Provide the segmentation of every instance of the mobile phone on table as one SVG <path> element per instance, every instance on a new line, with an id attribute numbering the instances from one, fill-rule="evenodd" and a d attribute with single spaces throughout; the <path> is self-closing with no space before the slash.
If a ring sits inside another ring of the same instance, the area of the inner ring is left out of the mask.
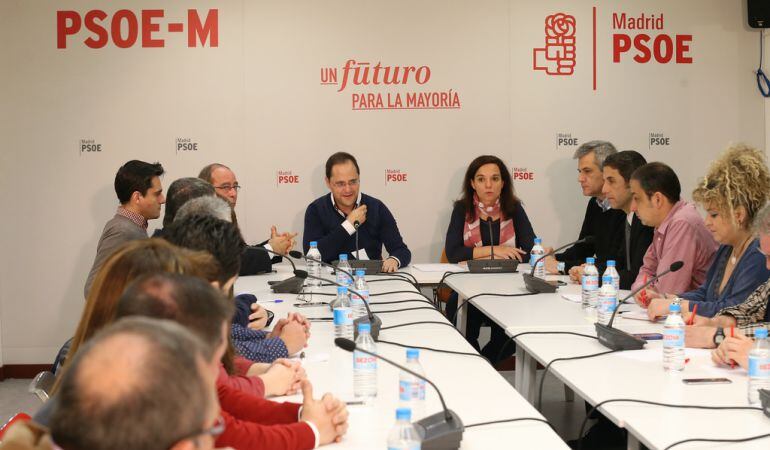
<path id="1" fill-rule="evenodd" d="M 634 334 L 632 335 L 640 339 L 648 341 L 655 340 L 661 340 L 663 339 L 663 335 L 659 333 L 637 333 L 639 334 Z"/>
<path id="2" fill-rule="evenodd" d="M 327 302 L 309 302 L 307 303 L 294 303 L 293 307 L 294 306 L 298 308 L 317 307 L 323 306 L 327 306 L 330 304 Z"/>
<path id="3" fill-rule="evenodd" d="M 733 382 L 727 378 L 686 378 L 681 381 L 685 384 L 691 385 L 706 384 L 729 384 Z"/>

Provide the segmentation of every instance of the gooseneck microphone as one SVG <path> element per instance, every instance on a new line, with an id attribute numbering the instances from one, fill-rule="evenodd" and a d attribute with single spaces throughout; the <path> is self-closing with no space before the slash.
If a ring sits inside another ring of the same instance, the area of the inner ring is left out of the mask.
<path id="1" fill-rule="evenodd" d="M 663 276 L 671 272 L 675 272 L 681 269 L 684 265 L 684 261 L 676 261 L 670 265 L 668 269 L 650 279 L 619 302 L 607 325 L 596 322 L 595 327 L 599 342 L 606 347 L 613 350 L 635 350 L 643 348 L 647 342 L 623 331 L 613 328 L 612 325 L 620 307 L 624 302 Z"/>
<path id="2" fill-rule="evenodd" d="M 494 238 L 493 234 L 492 221 L 490 217 L 488 217 L 486 221 L 488 225 L 491 245 L 490 246 L 490 259 L 493 260 L 495 259 L 494 254 Z"/>
<path id="3" fill-rule="evenodd" d="M 358 337 L 358 323 L 370 323 L 371 327 L 371 335 L 374 340 L 377 341 L 382 323 L 381 319 L 373 313 L 362 295 L 357 291 L 334 280 L 314 276 L 303 270 L 295 270 L 294 275 L 299 278 L 302 279 L 310 278 L 328 282 L 341 287 L 347 287 L 350 293 L 358 296 L 362 301 L 367 311 L 367 316 L 358 318 L 354 320 L 354 336 Z"/>
<path id="4" fill-rule="evenodd" d="M 330 268 L 335 271 L 339 271 L 349 276 L 351 280 L 354 280 L 355 278 L 352 273 L 333 265 L 325 262 L 319 259 L 311 258 L 307 256 L 296 250 L 293 250 L 288 253 L 293 258 L 299 259 L 303 259 L 306 261 L 312 261 L 326 267 Z M 322 279 L 322 281 L 329 281 L 331 280 Z"/>
<path id="5" fill-rule="evenodd" d="M 358 230 L 361 224 L 358 220 L 356 220 L 353 225 L 355 230 L 355 256 L 356 260 L 359 260 L 359 232 Z"/>
<path id="6" fill-rule="evenodd" d="M 247 248 L 255 249 L 256 250 L 261 251 L 280 257 L 285 257 L 288 255 L 278 253 L 272 250 L 270 250 L 264 247 L 258 246 L 247 246 Z M 293 270 L 296 270 L 296 267 L 294 263 L 290 258 L 285 258 L 289 261 L 293 268 Z"/>
<path id="7" fill-rule="evenodd" d="M 538 263 L 547 257 L 553 255 L 558 251 L 577 244 L 591 244 L 595 241 L 593 236 L 586 236 L 586 237 L 570 243 L 563 245 L 544 254 L 533 263 L 530 273 L 524 273 L 522 274 L 527 290 L 533 293 L 552 293 L 556 292 L 556 286 L 543 279 L 535 277 L 534 274 L 535 269 Z"/>
<path id="8" fill-rule="evenodd" d="M 385 357 L 357 346 L 353 341 L 343 338 L 335 338 L 335 345 L 344 350 L 350 352 L 358 351 L 373 356 L 430 384 L 438 394 L 443 410 L 414 423 L 421 438 L 421 448 L 426 450 L 441 449 L 458 449 L 464 432 L 464 426 L 459 416 L 448 408 L 438 387 L 429 379 Z"/>

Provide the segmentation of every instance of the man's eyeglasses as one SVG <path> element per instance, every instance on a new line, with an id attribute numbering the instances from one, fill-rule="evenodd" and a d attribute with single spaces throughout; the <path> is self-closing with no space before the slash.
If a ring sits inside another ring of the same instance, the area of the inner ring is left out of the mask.
<path id="1" fill-rule="evenodd" d="M 231 190 L 235 190 L 237 193 L 241 188 L 240 184 L 233 184 L 235 185 L 226 184 L 218 186 L 214 186 L 215 189 L 221 190 L 227 192 Z"/>
<path id="2" fill-rule="evenodd" d="M 338 181 L 331 184 L 336 188 L 339 189 L 345 188 L 347 186 L 351 187 L 355 187 L 359 185 L 360 180 L 358 179 L 354 179 L 347 182 L 343 181 Z"/>

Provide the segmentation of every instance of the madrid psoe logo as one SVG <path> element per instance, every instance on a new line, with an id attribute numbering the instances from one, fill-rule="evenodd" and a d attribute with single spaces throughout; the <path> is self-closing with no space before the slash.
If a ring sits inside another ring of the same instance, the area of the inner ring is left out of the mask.
<path id="1" fill-rule="evenodd" d="M 549 75 L 573 75 L 576 62 L 576 50 L 575 41 L 576 21 L 574 16 L 562 13 L 558 13 L 545 17 L 545 48 L 533 48 L 533 70 L 543 70 Z"/>

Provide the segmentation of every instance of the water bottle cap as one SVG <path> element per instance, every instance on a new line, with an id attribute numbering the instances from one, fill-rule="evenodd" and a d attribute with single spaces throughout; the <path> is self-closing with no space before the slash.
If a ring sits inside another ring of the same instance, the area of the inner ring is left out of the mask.
<path id="1" fill-rule="evenodd" d="M 409 408 L 398 408 L 396 411 L 396 416 L 397 420 L 402 420 L 411 421 L 411 409 Z"/>
<path id="2" fill-rule="evenodd" d="M 535 245 L 538 245 L 542 243 L 542 239 L 538 237 L 537 236 L 534 240 Z"/>
<path id="3" fill-rule="evenodd" d="M 768 336 L 768 332 L 767 328 L 758 328 L 754 330 L 754 332 L 755 338 L 760 339 L 766 339 Z"/>
<path id="4" fill-rule="evenodd" d="M 340 260 L 338 261 L 347 261 L 348 259 L 348 255 L 346 254 L 340 254 L 338 259 Z"/>
<path id="5" fill-rule="evenodd" d="M 365 270 L 363 269 L 358 269 L 355 271 L 355 275 L 359 277 L 361 277 L 365 276 Z"/>
<path id="6" fill-rule="evenodd" d="M 589 264 L 595 264 L 595 258 L 591 257 L 587 257 L 586 259 L 586 263 Z"/>
<path id="7" fill-rule="evenodd" d="M 608 268 L 609 267 L 615 267 L 616 265 L 616 261 L 614 260 L 607 260 L 606 264 Z"/>
<path id="8" fill-rule="evenodd" d="M 371 331 L 371 324 L 367 322 L 362 322 L 364 323 L 359 323 L 358 328 L 359 333 L 370 333 Z"/>
<path id="9" fill-rule="evenodd" d="M 311 241 L 309 244 L 311 248 L 317 247 L 317 241 Z"/>
<path id="10" fill-rule="evenodd" d="M 612 277 L 608 275 L 604 275 L 602 278 L 602 283 L 605 284 L 613 285 L 613 281 Z"/>
<path id="11" fill-rule="evenodd" d="M 676 303 L 672 303 L 669 308 L 669 311 L 672 312 L 681 312 L 681 308 L 680 304 Z"/>
<path id="12" fill-rule="evenodd" d="M 406 353 L 407 359 L 418 359 L 419 357 L 419 349 L 416 349 L 410 348 L 406 350 Z"/>
<path id="13" fill-rule="evenodd" d="M 337 289 L 338 296 L 340 294 L 347 294 L 348 292 L 348 288 L 345 286 L 338 286 Z"/>

